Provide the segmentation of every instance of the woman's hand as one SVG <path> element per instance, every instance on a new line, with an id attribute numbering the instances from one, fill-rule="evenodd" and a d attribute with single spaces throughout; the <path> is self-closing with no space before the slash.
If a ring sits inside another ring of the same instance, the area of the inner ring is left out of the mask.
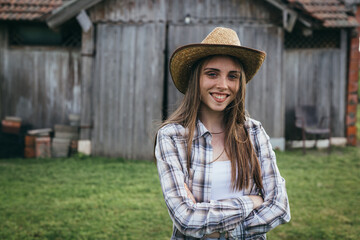
<path id="1" fill-rule="evenodd" d="M 263 203 L 264 202 L 262 197 L 258 195 L 249 195 L 250 198 L 253 202 L 253 209 L 255 209 L 261 206 Z"/>
<path id="2" fill-rule="evenodd" d="M 186 184 L 185 182 L 184 185 L 188 196 L 195 204 L 196 202 L 196 201 L 193 195 Z"/>

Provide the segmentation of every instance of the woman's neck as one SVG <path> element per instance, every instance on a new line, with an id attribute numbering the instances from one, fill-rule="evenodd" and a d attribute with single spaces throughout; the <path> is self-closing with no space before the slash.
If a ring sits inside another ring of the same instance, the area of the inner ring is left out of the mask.
<path id="1" fill-rule="evenodd" d="M 219 133 L 224 131 L 224 113 L 222 112 L 208 111 L 203 108 L 200 108 L 199 114 L 199 118 L 200 120 L 210 132 L 211 133 Z"/>

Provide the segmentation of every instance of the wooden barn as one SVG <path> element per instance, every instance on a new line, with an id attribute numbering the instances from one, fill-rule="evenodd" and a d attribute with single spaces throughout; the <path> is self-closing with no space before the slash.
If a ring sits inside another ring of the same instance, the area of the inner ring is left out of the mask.
<path id="1" fill-rule="evenodd" d="M 56 123 L 65 123 L 68 113 L 80 113 L 81 98 L 81 50 L 81 29 L 77 22 L 72 21 L 63 25 L 56 31 L 51 30 L 46 24 L 45 19 L 54 9 L 62 5 L 64 1 L 59 0 L 37 1 L 22 1 L 0 1 L 0 88 L 1 92 L 0 105 L 1 120 L 6 116 L 17 116 L 22 118 L 25 123 L 31 124 L 33 128 L 52 127 Z"/>
<path id="2" fill-rule="evenodd" d="M 251 116 L 261 121 L 270 137 L 274 148 L 284 149 L 286 140 L 301 139 L 301 132 L 294 127 L 294 108 L 302 104 L 316 105 L 321 114 L 331 116 L 333 137 L 350 137 L 355 124 L 352 105 L 357 104 L 351 99 L 357 86 L 353 84 L 358 68 L 358 39 L 355 1 L 325 0 L 122 0 L 75 0 L 65 1 L 57 0 L 37 1 L 23 0 L 11 1 L 0 2 L 0 116 L 18 116 L 35 127 L 50 127 L 58 123 L 66 123 L 68 114 L 77 113 L 81 115 L 81 139 L 91 139 L 93 155 L 125 157 L 136 159 L 152 159 L 154 134 L 159 123 L 173 111 L 182 96 L 174 87 L 168 69 L 168 58 L 177 47 L 189 43 L 199 42 L 216 26 L 230 27 L 238 32 L 242 45 L 267 51 L 267 56 L 263 66 L 255 77 L 248 85 L 246 100 L 247 109 Z"/>

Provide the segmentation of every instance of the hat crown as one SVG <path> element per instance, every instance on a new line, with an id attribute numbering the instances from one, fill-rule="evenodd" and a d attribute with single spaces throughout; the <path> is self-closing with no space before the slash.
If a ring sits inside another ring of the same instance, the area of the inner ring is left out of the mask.
<path id="1" fill-rule="evenodd" d="M 213 44 L 230 45 L 241 46 L 241 44 L 237 34 L 234 30 L 228 28 L 218 27 L 208 34 L 208 36 L 200 43 L 205 44 Z"/>

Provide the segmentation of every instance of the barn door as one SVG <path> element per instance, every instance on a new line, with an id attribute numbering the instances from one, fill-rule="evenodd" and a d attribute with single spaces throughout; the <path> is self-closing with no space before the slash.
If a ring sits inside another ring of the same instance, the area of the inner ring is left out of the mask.
<path id="1" fill-rule="evenodd" d="M 161 120 L 163 95 L 164 59 L 165 38 L 160 36 L 164 36 L 166 26 L 162 23 L 130 24 L 97 24 L 97 35 L 94 84 L 93 88 L 94 104 L 93 108 L 94 116 L 94 128 L 92 133 L 93 145 L 93 153 L 96 155 L 122 157 L 136 159 L 152 159 L 153 153 L 153 141 L 155 124 Z"/>

